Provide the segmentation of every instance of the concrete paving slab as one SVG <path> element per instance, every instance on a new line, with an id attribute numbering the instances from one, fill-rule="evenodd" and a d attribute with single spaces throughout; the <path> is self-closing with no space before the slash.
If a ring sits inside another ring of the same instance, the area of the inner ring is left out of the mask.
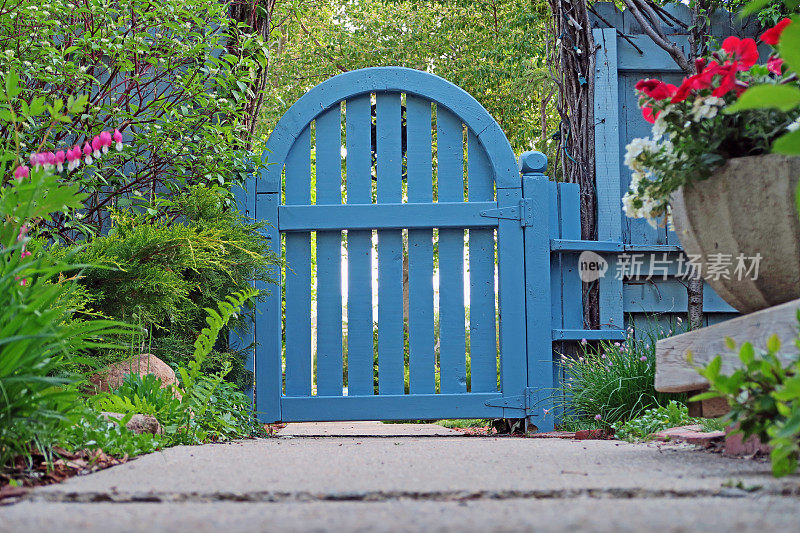
<path id="1" fill-rule="evenodd" d="M 406 532 L 413 531 L 436 532 L 499 532 L 522 531 L 551 532 L 688 532 L 717 531 L 746 532 L 797 531 L 800 514 L 800 501 L 790 498 L 770 497 L 757 499 L 737 498 L 706 498 L 602 499 L 582 497 L 573 499 L 521 499 L 494 501 L 431 502 L 404 500 L 392 502 L 225 503 L 53 504 L 24 503 L 0 509 L 0 533 L 75 532 L 88 533 L 131 532 L 165 533 L 258 532 Z"/>
<path id="2" fill-rule="evenodd" d="M 351 424 L 327 429 L 312 425 L 294 426 L 286 436 L 216 445 L 171 448 L 110 469 L 32 491 L 22 503 L 0 508 L 0 532 L 122 532 L 301 531 L 612 531 L 795 531 L 800 520 L 800 475 L 774 480 L 767 462 L 722 457 L 681 443 L 633 444 L 615 441 L 448 436 L 424 437 L 407 435 L 420 425 L 391 427 L 402 436 L 313 437 L 313 432 L 378 431 L 374 424 Z"/>
<path id="3" fill-rule="evenodd" d="M 278 432 L 278 436 L 301 436 L 305 437 L 316 436 L 340 437 L 347 436 L 366 437 L 370 436 L 381 437 L 398 437 L 411 436 L 415 437 L 430 436 L 462 436 L 458 431 L 435 424 L 387 424 L 375 421 L 358 421 L 354 422 L 320 422 L 290 423 Z"/>
<path id="4" fill-rule="evenodd" d="M 72 478 L 64 483 L 36 490 L 34 494 L 59 493 L 107 494 L 118 493 L 210 493 L 243 494 L 257 492 L 323 494 L 359 494 L 448 492 L 557 491 L 580 490 L 718 491 L 726 484 L 742 484 L 800 491 L 800 475 L 774 481 L 768 463 L 729 458 L 668 444 L 633 444 L 616 441 L 583 441 L 512 438 L 447 437 L 427 438 L 294 437 L 252 440 L 225 444 L 171 448 L 89 476 Z"/>

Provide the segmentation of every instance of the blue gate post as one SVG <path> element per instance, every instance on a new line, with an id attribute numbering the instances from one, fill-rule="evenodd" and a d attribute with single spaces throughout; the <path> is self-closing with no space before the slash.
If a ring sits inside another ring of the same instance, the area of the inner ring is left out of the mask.
<path id="1" fill-rule="evenodd" d="M 244 366 L 246 370 L 254 373 L 255 353 L 256 346 L 254 318 L 248 317 L 248 324 L 240 329 L 231 330 L 229 336 L 229 346 L 236 351 L 247 349 L 247 355 Z M 242 186 L 234 186 L 232 190 L 238 211 L 248 220 L 256 220 L 256 177 L 250 173 Z M 244 391 L 253 402 L 254 398 L 254 379 Z M 257 312 L 255 308 L 251 310 L 254 317 Z"/>
<path id="2" fill-rule="evenodd" d="M 552 409 L 553 379 L 553 355 L 552 346 L 550 236 L 549 225 L 551 196 L 548 178 L 544 175 L 547 165 L 547 157 L 540 152 L 530 151 L 520 155 L 519 164 L 522 174 L 523 196 L 521 219 L 524 229 L 527 341 L 527 369 L 528 393 L 526 397 L 526 426 L 533 423 L 539 431 L 552 431 L 554 427 L 554 415 L 549 413 Z"/>

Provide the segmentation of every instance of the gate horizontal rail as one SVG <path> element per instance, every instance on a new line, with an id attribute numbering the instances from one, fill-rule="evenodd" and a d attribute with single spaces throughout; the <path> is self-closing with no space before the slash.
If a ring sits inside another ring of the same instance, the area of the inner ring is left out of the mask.
<path id="1" fill-rule="evenodd" d="M 498 222 L 481 214 L 497 206 L 496 202 L 440 202 L 438 203 L 390 203 L 368 204 L 318 205 L 283 205 L 278 207 L 278 223 L 280 231 L 317 231 L 350 229 L 355 230 L 379 229 L 454 228 L 496 227 Z"/>

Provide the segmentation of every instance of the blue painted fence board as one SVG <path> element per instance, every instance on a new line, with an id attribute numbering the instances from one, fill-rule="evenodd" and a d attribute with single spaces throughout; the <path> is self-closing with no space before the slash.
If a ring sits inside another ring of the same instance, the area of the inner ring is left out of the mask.
<path id="1" fill-rule="evenodd" d="M 311 395 L 311 389 L 311 270 L 310 233 L 286 234 L 285 241 L 287 267 L 286 271 L 285 298 L 286 347 L 285 351 L 286 365 L 286 393 L 290 395 Z M 310 128 L 305 128 L 287 156 L 285 173 L 286 179 L 286 204 L 310 204 Z"/>
<path id="2" fill-rule="evenodd" d="M 434 309 L 433 274 L 433 231 L 428 229 L 408 229 L 408 240 L 409 378 L 410 394 L 431 394 L 435 392 Z M 408 206 L 412 203 L 425 203 L 432 206 L 432 127 L 431 102 L 407 95 L 407 176 Z"/>
<path id="3" fill-rule="evenodd" d="M 493 229 L 469 229 L 470 328 L 470 382 L 472 392 L 490 392 L 497 391 L 497 347 L 495 293 L 495 235 Z M 485 178 L 491 175 L 491 167 L 485 152 L 480 146 L 474 133 L 468 132 L 468 183 L 469 203 L 494 200 L 494 190 L 492 181 Z"/>
<path id="4" fill-rule="evenodd" d="M 348 266 L 348 285 L 347 304 L 348 322 L 347 329 L 348 395 L 374 395 L 373 327 L 371 257 L 372 243 L 372 230 L 347 232 Z M 348 204 L 368 204 L 372 203 L 371 110 L 370 96 L 366 95 L 346 101 L 346 176 Z"/>
<path id="5" fill-rule="evenodd" d="M 440 392 L 445 393 L 466 392 L 466 364 L 464 286 L 464 229 L 440 229 L 438 234 L 439 270 L 440 363 Z M 438 197 L 440 201 L 449 202 L 463 201 L 464 195 L 463 172 L 463 140 L 462 123 L 457 117 L 444 108 L 437 108 L 437 121 Z"/>
<path id="6" fill-rule="evenodd" d="M 402 394 L 404 390 L 404 343 L 402 271 L 403 255 L 402 232 L 397 230 L 378 230 L 378 377 L 380 394 Z M 377 159 L 377 203 L 401 203 L 402 197 L 401 99 L 399 94 L 377 94 L 376 99 Z"/>
<path id="7" fill-rule="evenodd" d="M 316 348 L 317 394 L 324 396 L 342 395 L 343 384 L 341 265 L 341 252 L 342 236 L 340 231 L 317 231 L 316 237 L 317 283 L 317 337 Z M 320 115 L 316 120 L 316 205 L 330 204 L 341 205 L 341 119 L 340 106 L 336 105 Z"/>

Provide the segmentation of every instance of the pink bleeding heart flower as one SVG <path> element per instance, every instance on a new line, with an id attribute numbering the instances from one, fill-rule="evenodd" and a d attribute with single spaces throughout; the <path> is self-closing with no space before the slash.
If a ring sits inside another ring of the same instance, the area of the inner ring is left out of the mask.
<path id="1" fill-rule="evenodd" d="M 24 165 L 20 165 L 15 169 L 14 174 L 14 178 L 18 181 L 16 182 L 21 182 L 24 178 L 28 178 L 30 174 L 29 166 Z"/>
<path id="2" fill-rule="evenodd" d="M 75 166 L 76 155 L 75 154 L 75 147 L 74 147 L 67 150 L 66 155 L 66 159 L 68 164 L 67 167 L 69 171 L 73 170 Z M 81 157 L 78 154 L 77 158 Z M 80 151 L 80 149 L 77 150 Z"/>
<path id="3" fill-rule="evenodd" d="M 25 278 L 20 278 L 19 276 L 15 276 L 15 280 L 20 281 L 20 283 L 18 283 L 22 286 L 25 286 L 27 282 L 27 279 Z"/>
<path id="4" fill-rule="evenodd" d="M 92 148 L 88 141 L 84 145 L 83 149 L 83 153 L 85 157 L 85 160 L 86 164 L 90 164 L 93 162 L 92 155 Z"/>
<path id="5" fill-rule="evenodd" d="M 115 129 L 113 135 L 113 139 L 116 145 L 115 147 L 117 151 L 121 151 L 123 146 L 122 143 L 122 136 L 121 132 L 117 129 Z"/>
<path id="6" fill-rule="evenodd" d="M 108 130 L 101 132 L 100 136 L 100 140 L 102 148 L 102 152 L 107 154 L 109 148 L 112 144 L 112 134 Z"/>
<path id="7" fill-rule="evenodd" d="M 24 223 L 20 228 L 19 233 L 17 238 L 17 242 L 19 242 L 23 240 L 27 234 L 29 230 L 28 226 Z"/>
<path id="8" fill-rule="evenodd" d="M 102 145 L 99 136 L 95 136 L 92 140 L 92 144 L 91 142 L 94 157 L 95 159 L 99 159 L 101 155 L 101 151 Z"/>
<path id="9" fill-rule="evenodd" d="M 62 172 L 63 170 L 63 164 L 66 158 L 66 153 L 62 150 L 61 150 L 55 153 L 55 162 L 58 172 Z"/>
<path id="10" fill-rule="evenodd" d="M 31 251 L 23 250 L 21 254 L 21 256 L 24 260 L 24 258 L 32 255 Z"/>

